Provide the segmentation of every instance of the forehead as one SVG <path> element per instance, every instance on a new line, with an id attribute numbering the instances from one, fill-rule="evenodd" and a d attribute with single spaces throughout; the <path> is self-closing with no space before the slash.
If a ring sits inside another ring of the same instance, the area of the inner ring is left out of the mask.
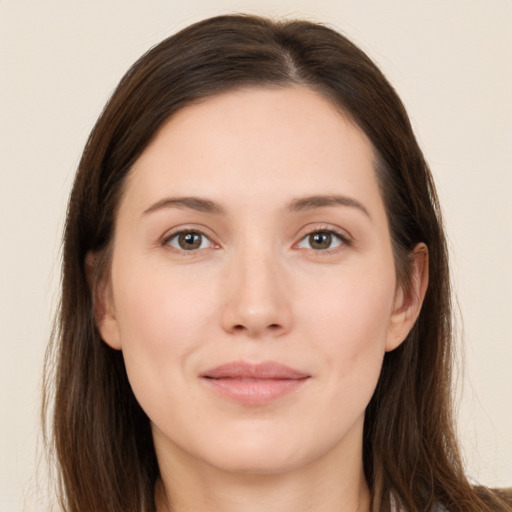
<path id="1" fill-rule="evenodd" d="M 153 140 L 133 166 L 129 176 L 126 193 L 132 195 L 131 200 L 149 201 L 162 194 L 189 194 L 228 198 L 257 203 L 284 200 L 284 196 L 300 196 L 305 194 L 354 193 L 371 192 L 379 201 L 379 194 L 374 169 L 374 153 L 371 143 L 359 127 L 322 95 L 304 87 L 268 88 L 261 87 L 240 89 L 219 94 L 182 109 L 165 122 Z"/>

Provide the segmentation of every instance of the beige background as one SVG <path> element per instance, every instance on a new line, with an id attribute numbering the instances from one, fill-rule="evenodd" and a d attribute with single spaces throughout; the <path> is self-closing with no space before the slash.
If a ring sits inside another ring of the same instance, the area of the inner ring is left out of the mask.
<path id="1" fill-rule="evenodd" d="M 459 427 L 469 474 L 488 485 L 512 485 L 512 298 L 512 167 L 512 0 L 262 0 L 181 0 L 89 0 L 85 2 L 66 0 L 0 0 L 0 478 L 0 511 L 44 510 L 39 497 L 45 493 L 44 464 L 38 464 L 39 408 L 42 359 L 58 294 L 60 237 L 67 196 L 83 144 L 106 99 L 128 66 L 147 48 L 184 25 L 220 12 L 249 11 L 263 14 L 301 16 L 327 22 L 344 31 L 377 61 L 403 98 L 438 183 L 449 234 L 456 290 L 464 322 L 465 358 L 465 376 L 458 381 L 462 390 Z"/>

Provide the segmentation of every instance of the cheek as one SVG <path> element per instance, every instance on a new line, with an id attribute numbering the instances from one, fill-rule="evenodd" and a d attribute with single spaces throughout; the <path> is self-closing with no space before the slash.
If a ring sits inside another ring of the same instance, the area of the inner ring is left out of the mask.
<path id="1" fill-rule="evenodd" d="M 370 271 L 361 272 L 351 271 L 335 275 L 314 287 L 309 283 L 305 283 L 300 293 L 301 299 L 301 312 L 297 316 L 298 323 L 304 321 L 304 325 L 311 325 L 319 334 L 313 339 L 324 340 L 337 340 L 336 346 L 350 345 L 359 346 L 374 343 L 381 339 L 385 339 L 389 325 L 394 302 L 395 288 L 394 272 L 390 271 L 388 266 L 382 266 Z M 315 293 L 310 292 L 316 289 Z"/>
<path id="2" fill-rule="evenodd" d="M 184 278 L 183 273 L 169 271 L 165 266 L 129 265 L 130 272 L 122 271 L 127 265 L 121 260 L 119 264 L 119 279 L 112 284 L 116 293 L 114 299 L 116 313 L 123 345 L 140 344 L 145 351 L 170 350 L 174 353 L 181 353 L 186 348 L 208 322 L 210 313 L 210 305 L 214 303 L 212 292 L 207 280 L 198 276 L 188 275 Z"/>
<path id="3" fill-rule="evenodd" d="M 115 311 L 127 373 L 135 395 L 144 408 L 154 409 L 171 400 L 171 391 L 180 385 L 181 376 L 190 371 L 190 365 L 193 360 L 193 355 L 204 342 L 213 321 L 211 308 L 214 301 L 207 281 L 200 279 L 184 279 L 159 267 L 141 266 L 140 270 L 136 263 L 119 260 L 112 273 Z M 127 266 L 131 269 L 125 272 Z"/>
<path id="4" fill-rule="evenodd" d="M 340 276 L 338 281 L 331 281 L 330 285 L 325 287 L 323 293 L 318 293 L 313 300 L 304 300 L 298 320 L 307 337 L 323 355 L 329 371 L 324 373 L 330 377 L 332 387 L 343 393 L 349 388 L 357 396 L 362 392 L 370 397 L 379 375 L 385 349 L 391 314 L 394 302 L 395 274 L 385 267 L 366 273 L 354 273 L 349 276 Z"/>

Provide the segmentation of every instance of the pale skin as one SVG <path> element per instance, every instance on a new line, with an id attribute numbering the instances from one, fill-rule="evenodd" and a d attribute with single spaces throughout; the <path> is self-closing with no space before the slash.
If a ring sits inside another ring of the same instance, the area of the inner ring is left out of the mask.
<path id="1" fill-rule="evenodd" d="M 221 94 L 185 108 L 167 121 L 130 171 L 117 216 L 111 264 L 106 278 L 96 288 L 96 320 L 105 343 L 122 351 L 133 392 L 150 419 L 161 476 L 156 489 L 157 511 L 262 512 L 369 512 L 370 496 L 362 465 L 362 437 L 364 413 L 378 380 L 384 354 L 396 348 L 406 337 L 418 315 L 428 282 L 427 248 L 420 243 L 412 253 L 412 287 L 406 290 L 397 282 L 386 213 L 377 183 L 372 146 L 362 131 L 319 94 L 302 87 L 244 89 Z M 297 390 L 264 404 L 238 403 L 209 389 L 201 375 L 209 368 L 235 360 L 256 364 L 270 360 L 296 369 L 308 376 Z"/>

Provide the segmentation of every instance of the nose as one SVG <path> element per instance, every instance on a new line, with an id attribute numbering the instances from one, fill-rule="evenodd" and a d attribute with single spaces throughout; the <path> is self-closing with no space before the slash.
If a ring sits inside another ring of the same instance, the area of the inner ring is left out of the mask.
<path id="1" fill-rule="evenodd" d="M 253 248 L 252 250 L 248 248 L 235 256 L 230 265 L 224 291 L 225 302 L 222 317 L 223 328 L 231 334 L 241 334 L 253 338 L 273 336 L 279 336 L 289 331 L 292 320 L 289 297 L 290 291 L 285 282 L 283 268 L 278 259 L 270 250 Z"/>

